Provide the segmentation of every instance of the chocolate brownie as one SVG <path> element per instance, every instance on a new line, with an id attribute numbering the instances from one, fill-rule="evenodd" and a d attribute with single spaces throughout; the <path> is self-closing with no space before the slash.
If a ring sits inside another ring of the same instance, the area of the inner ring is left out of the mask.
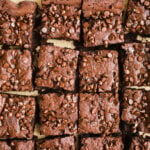
<path id="1" fill-rule="evenodd" d="M 59 149 L 66 150 L 75 150 L 75 148 L 74 137 L 70 136 L 71 137 L 56 138 L 48 140 L 40 140 L 36 142 L 36 144 L 37 150 L 58 150 L 56 149 L 61 150 Z"/>
<path id="2" fill-rule="evenodd" d="M 150 140 L 146 140 L 139 137 L 134 137 L 132 140 L 132 142 L 129 150 L 150 150 Z"/>
<path id="3" fill-rule="evenodd" d="M 119 105 L 118 94 L 114 95 L 111 93 L 90 94 L 85 93 L 87 94 L 80 93 L 79 109 L 79 130 L 78 128 L 79 133 L 83 133 L 102 134 L 106 134 L 119 133 L 119 124 L 120 120 L 119 113 Z"/>
<path id="4" fill-rule="evenodd" d="M 81 141 L 81 150 L 123 150 L 124 147 L 123 144 L 121 137 L 90 137 L 86 138 L 83 138 Z"/>
<path id="5" fill-rule="evenodd" d="M 32 141 L 28 141 L 22 140 L 24 141 L 18 140 L 20 141 L 15 140 L 13 141 L 8 142 L 6 141 L 0 141 L 0 150 L 34 150 L 34 142 Z"/>
<path id="6" fill-rule="evenodd" d="M 40 47 L 38 61 L 38 70 L 39 70 L 36 75 L 36 85 L 39 87 L 46 87 L 54 89 L 58 89 L 61 88 L 65 90 L 74 91 L 75 87 L 76 74 L 77 64 L 78 57 L 79 51 L 77 51 L 69 49 L 61 48 L 49 45 L 44 45 Z"/>
<path id="7" fill-rule="evenodd" d="M 127 11 L 127 18 L 126 27 L 125 25 L 126 32 L 130 32 L 140 34 L 150 34 L 150 1 L 148 0 L 130 0 L 129 3 Z"/>
<path id="8" fill-rule="evenodd" d="M 26 48 L 30 48 L 32 47 L 33 37 L 33 31 L 35 14 L 37 6 L 38 5 L 34 2 L 26 2 L 28 1 L 21 2 L 17 4 L 9 0 L 1 0 L 0 3 L 0 44 L 12 45 L 19 46 Z"/>
<path id="9" fill-rule="evenodd" d="M 124 45 L 123 48 L 125 51 L 125 55 L 126 56 L 122 57 L 123 61 L 124 77 L 124 82 L 125 86 L 149 86 L 150 84 L 150 43 L 144 43 L 146 44 L 140 43 L 128 43 Z"/>
<path id="10" fill-rule="evenodd" d="M 68 0 L 70 1 L 65 0 L 61 1 L 57 0 L 42 0 L 43 7 L 42 16 L 42 22 L 41 29 L 40 33 L 43 38 L 47 40 L 47 39 L 56 38 L 63 38 L 68 39 L 79 40 L 80 38 L 80 24 L 81 6 L 81 0 Z"/>
<path id="11" fill-rule="evenodd" d="M 122 26 L 122 12 L 124 8 L 124 1 L 122 0 L 117 1 L 103 0 L 85 0 L 84 2 L 83 0 L 83 5 L 82 10 L 83 8 L 83 14 L 85 18 L 83 22 L 84 42 L 84 46 L 86 47 L 90 47 L 94 46 L 103 45 L 107 48 L 108 44 L 113 44 L 120 43 L 124 42 L 124 34 Z"/>
<path id="12" fill-rule="evenodd" d="M 45 136 L 52 135 L 65 135 L 72 134 L 76 133 L 77 129 L 78 111 L 77 107 L 78 99 L 78 95 L 74 94 L 64 94 L 53 93 L 49 94 L 45 94 L 40 96 L 39 99 L 40 117 L 40 131 L 42 135 L 47 135 Z"/>
<path id="13" fill-rule="evenodd" d="M 22 53 L 20 50 L 0 50 L 0 87 L 0 91 L 30 91 L 33 89 L 32 82 L 32 76 L 31 59 L 31 54 L 28 50 L 24 50 Z"/>
<path id="14" fill-rule="evenodd" d="M 81 60 L 79 65 L 79 69 L 80 87 L 80 91 L 93 92 L 99 92 L 116 90 L 117 92 L 118 88 L 118 84 L 119 80 L 118 73 L 118 53 L 117 51 L 109 50 L 105 50 L 97 51 L 97 50 L 95 51 L 81 52 Z"/>
<path id="15" fill-rule="evenodd" d="M 128 89 L 124 90 L 123 100 L 122 109 L 122 120 L 132 127 L 132 129 L 131 127 L 133 133 L 137 133 L 137 131 L 140 135 L 140 132 L 145 133 L 150 133 L 150 108 L 150 92 L 142 90 L 141 90 Z"/>
<path id="16" fill-rule="evenodd" d="M 12 95 L 8 95 L 0 94 L 0 139 L 4 139 L 19 138 L 32 138 L 33 134 L 33 129 L 35 113 L 35 102 L 34 98 L 30 97 L 16 96 Z"/>

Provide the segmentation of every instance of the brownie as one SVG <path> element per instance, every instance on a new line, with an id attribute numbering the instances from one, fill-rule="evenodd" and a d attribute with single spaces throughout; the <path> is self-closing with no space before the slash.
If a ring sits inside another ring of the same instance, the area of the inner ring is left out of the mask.
<path id="1" fill-rule="evenodd" d="M 35 102 L 34 98 L 30 97 L 17 96 L 13 95 L 8 95 L 0 94 L 0 139 L 4 139 L 21 138 L 26 138 L 28 139 L 33 137 L 33 129 L 35 113 Z"/>
<path id="2" fill-rule="evenodd" d="M 119 113 L 119 105 L 118 94 L 115 95 L 111 93 L 90 94 L 85 93 L 80 93 L 79 102 L 79 130 L 78 128 L 79 133 L 86 134 L 90 134 L 88 133 L 95 134 L 104 134 L 106 135 L 114 133 L 118 133 L 120 132 L 119 127 L 120 120 Z"/>
<path id="3" fill-rule="evenodd" d="M 149 150 L 150 148 L 150 140 L 146 140 L 139 137 L 134 137 L 132 140 L 130 147 L 130 149 L 128 150 Z"/>
<path id="4" fill-rule="evenodd" d="M 15 140 L 13 141 L 8 142 L 6 141 L 0 141 L 0 150 L 34 150 L 34 142 L 32 141 L 28 141 L 22 140 L 24 141 L 18 140 L 20 141 Z"/>
<path id="5" fill-rule="evenodd" d="M 138 131 L 139 135 L 141 133 L 150 133 L 150 108 L 150 91 L 139 90 L 131 89 L 126 89 L 125 91 L 124 89 L 123 96 L 122 113 L 122 120 L 126 123 L 131 126 L 131 129 L 133 133 L 137 133 Z"/>
<path id="6" fill-rule="evenodd" d="M 124 148 L 124 147 L 121 137 L 86 137 L 88 138 L 83 138 L 81 141 L 81 150 L 123 150 Z"/>
<path id="7" fill-rule="evenodd" d="M 65 0 L 61 1 L 57 0 L 42 0 L 43 7 L 42 10 L 42 23 L 40 33 L 42 37 L 43 38 L 47 40 L 47 39 L 60 38 L 68 39 L 79 40 L 80 38 L 80 24 L 81 6 L 81 0 Z"/>
<path id="8" fill-rule="evenodd" d="M 149 86 L 150 84 L 150 43 L 127 43 L 122 46 L 125 51 L 125 56 L 122 57 L 123 61 L 124 79 L 124 85 L 127 86 Z"/>
<path id="9" fill-rule="evenodd" d="M 36 144 L 37 150 L 58 150 L 56 149 L 61 150 L 59 149 L 66 150 L 75 150 L 75 148 L 74 137 L 72 136 L 68 137 L 58 138 L 44 140 L 40 140 L 36 142 Z"/>
<path id="10" fill-rule="evenodd" d="M 37 4 L 34 2 L 26 2 L 28 1 L 21 2 L 17 4 L 9 0 L 1 0 L 0 3 L 0 44 L 11 45 L 19 46 L 22 47 L 26 48 L 30 48 L 32 47 L 33 37 L 33 31 L 35 19 L 35 13 L 37 8 Z"/>
<path id="11" fill-rule="evenodd" d="M 33 89 L 32 82 L 32 76 L 31 59 L 31 54 L 28 50 L 24 50 L 23 52 L 19 50 L 15 50 L 11 49 L 12 50 L 0 50 L 0 87 L 0 91 L 30 91 Z"/>
<path id="12" fill-rule="evenodd" d="M 83 8 L 83 14 L 85 19 L 83 21 L 83 30 L 84 36 L 83 34 L 84 42 L 84 46 L 87 47 L 91 47 L 100 45 L 104 45 L 106 48 L 109 44 L 113 44 L 120 43 L 124 42 L 124 34 L 122 26 L 122 12 L 124 8 L 124 1 L 122 0 L 115 1 L 101 0 L 102 1 L 96 0 L 84 0 L 82 10 Z"/>
<path id="13" fill-rule="evenodd" d="M 38 63 L 38 70 L 39 70 L 36 75 L 36 79 L 35 81 L 37 86 L 40 87 L 45 87 L 55 89 L 62 89 L 70 91 L 74 91 L 75 89 L 76 71 L 77 67 L 77 63 L 79 51 L 77 51 L 69 49 L 61 48 L 49 45 L 42 45 L 40 48 L 39 52 Z"/>
<path id="14" fill-rule="evenodd" d="M 97 50 L 95 51 L 81 52 L 81 60 L 79 65 L 79 69 L 80 87 L 80 91 L 91 92 L 103 92 L 115 90 L 116 92 L 118 89 L 118 84 L 119 80 L 118 73 L 118 53 L 117 51 L 109 50 L 105 50 L 97 51 Z"/>
<path id="15" fill-rule="evenodd" d="M 69 93 L 68 94 L 50 93 L 51 94 L 46 94 L 40 95 L 39 100 L 40 118 L 40 133 L 47 136 L 50 135 L 66 135 L 75 134 L 77 130 L 78 110 L 77 106 L 78 100 L 78 95 Z"/>
<path id="16" fill-rule="evenodd" d="M 148 0 L 130 0 L 129 3 L 127 11 L 127 19 L 125 28 L 127 33 L 132 32 L 132 33 L 143 34 L 147 35 L 150 34 L 150 1 Z"/>

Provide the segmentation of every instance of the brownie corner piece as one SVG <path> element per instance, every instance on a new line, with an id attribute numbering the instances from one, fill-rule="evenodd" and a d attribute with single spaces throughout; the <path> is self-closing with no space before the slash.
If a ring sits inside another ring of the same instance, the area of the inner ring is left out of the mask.
<path id="1" fill-rule="evenodd" d="M 122 115 L 121 117 L 123 121 L 132 127 L 131 130 L 134 133 L 136 133 L 141 134 L 139 133 L 145 134 L 149 134 L 150 132 L 150 126 L 149 128 L 150 122 L 149 118 L 150 114 L 149 108 L 150 106 L 150 91 L 139 90 L 135 89 L 127 89 L 123 91 L 123 96 L 122 111 Z"/>
<path id="2" fill-rule="evenodd" d="M 46 2 L 42 2 L 50 5 L 43 5 L 42 20 L 42 24 L 41 28 L 40 33 L 43 39 L 51 39 L 56 38 L 60 39 L 60 38 L 72 40 L 79 40 L 80 38 L 80 24 L 81 6 L 81 2 L 80 0 L 76 1 L 71 1 L 73 0 L 68 1 L 64 0 L 65 1 L 50 1 L 52 0 Z"/>
<path id="3" fill-rule="evenodd" d="M 68 136 L 70 137 L 62 137 L 62 138 L 60 137 L 52 139 L 46 140 L 38 140 L 36 143 L 37 150 L 49 149 L 54 150 L 58 149 L 69 150 L 69 149 L 71 150 L 75 150 L 75 144 L 74 137 L 72 136 Z"/>
<path id="4" fill-rule="evenodd" d="M 10 49 L 12 50 L 0 50 L 0 87 L 0 91 L 31 91 L 33 88 L 32 79 L 32 75 L 31 52 L 27 50 L 24 50 L 22 53 L 21 50 L 16 50 Z"/>
<path id="5" fill-rule="evenodd" d="M 124 85 L 127 86 L 149 86 L 150 84 L 150 43 L 127 43 L 122 46 L 123 50 L 124 48 L 125 53 L 125 57 L 122 57 L 123 63 L 124 77 Z"/>
<path id="6" fill-rule="evenodd" d="M 150 33 L 150 4 L 149 0 L 130 0 L 129 3 L 127 10 L 127 19 L 125 29 L 125 30 L 128 34 L 129 32 L 138 34 L 149 35 Z"/>
<path id="7" fill-rule="evenodd" d="M 130 147 L 130 150 L 141 149 L 145 150 L 149 150 L 150 148 L 150 140 L 144 139 L 140 137 L 133 137 L 132 140 Z"/>
<path id="8" fill-rule="evenodd" d="M 0 44 L 12 46 L 13 45 L 23 47 L 29 49 L 27 48 L 32 48 L 33 38 L 33 30 L 35 21 L 35 15 L 37 7 L 37 4 L 34 2 L 26 2 L 28 1 L 21 2 L 17 4 L 11 1 L 7 0 L 3 0 L 1 1 L 0 2 L 0 40 Z"/>
<path id="9" fill-rule="evenodd" d="M 46 94 L 40 95 L 39 99 L 40 117 L 40 131 L 42 135 L 50 136 L 53 135 L 71 135 L 76 133 L 77 131 L 77 119 L 78 121 L 77 111 L 78 95 L 69 93 L 67 94 L 52 93 L 50 94 Z"/>
<path id="10" fill-rule="evenodd" d="M 33 130 L 35 115 L 35 99 L 31 97 L 17 96 L 12 95 L 0 94 L 0 134 L 0 139 L 12 139 L 16 138 L 23 139 L 23 138 L 30 139 L 33 137 Z"/>
<path id="11" fill-rule="evenodd" d="M 38 87 L 45 87 L 53 89 L 62 89 L 70 91 L 74 91 L 75 90 L 76 76 L 77 65 L 78 59 L 79 51 L 73 50 L 71 49 L 61 48 L 49 45 L 42 45 L 40 48 L 38 60 L 38 68 L 39 70 L 36 75 L 36 79 L 35 82 Z"/>
<path id="12" fill-rule="evenodd" d="M 84 93 L 80 93 L 79 96 L 80 101 L 79 102 L 79 125 L 78 132 L 81 134 L 104 134 L 106 135 L 120 132 L 119 125 L 120 121 L 119 112 L 119 106 L 120 106 L 117 93 L 116 95 L 115 95 L 111 93 L 102 93 L 98 94 Z"/>
<path id="13" fill-rule="evenodd" d="M 94 150 L 92 149 L 99 150 L 107 149 L 110 150 L 108 149 L 113 150 L 123 150 L 124 147 L 123 142 L 121 137 L 88 137 L 86 138 L 82 138 L 81 143 L 81 150 Z"/>
<path id="14" fill-rule="evenodd" d="M 81 60 L 79 66 L 80 92 L 104 92 L 109 91 L 109 92 L 113 90 L 117 91 L 118 89 L 119 84 L 118 65 L 118 52 L 114 50 L 94 50 L 96 51 L 91 51 L 87 52 L 85 51 L 80 53 L 81 57 Z"/>
<path id="15" fill-rule="evenodd" d="M 0 141 L 0 150 L 9 150 L 16 149 L 21 150 L 19 149 L 24 150 L 34 150 L 34 141 L 30 140 L 26 141 L 28 140 L 11 140 L 10 142 L 6 141 Z"/>

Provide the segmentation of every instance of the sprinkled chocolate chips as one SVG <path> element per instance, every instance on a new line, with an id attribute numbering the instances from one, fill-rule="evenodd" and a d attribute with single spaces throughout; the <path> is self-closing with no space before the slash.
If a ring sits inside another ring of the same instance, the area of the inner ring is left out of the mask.
<path id="1" fill-rule="evenodd" d="M 40 103 L 39 102 L 40 112 L 40 128 L 41 134 L 48 136 L 49 135 L 58 135 L 73 134 L 77 132 L 77 111 L 78 95 L 72 94 L 58 94 L 54 93 L 56 94 L 48 94 L 42 95 L 39 97 Z"/>
<path id="2" fill-rule="evenodd" d="M 14 138 L 32 138 L 33 134 L 33 126 L 35 114 L 35 102 L 34 98 L 28 97 L 19 96 L 7 95 L 2 95 L 1 93 L 0 98 L 0 137 L 1 139 Z"/>
<path id="3" fill-rule="evenodd" d="M 39 51 L 38 65 L 39 71 L 36 75 L 36 81 L 37 86 L 42 87 L 47 87 L 55 89 L 59 89 L 60 88 L 71 91 L 74 91 L 75 87 L 76 74 L 77 64 L 78 57 L 79 51 L 68 49 L 56 47 L 49 45 L 42 45 Z"/>
<path id="4" fill-rule="evenodd" d="M 0 53 L 0 90 L 3 91 L 23 91 L 32 90 L 32 77 L 31 60 L 31 53 L 27 50 L 26 50 L 22 52 L 19 50 L 1 50 Z"/>
<path id="5" fill-rule="evenodd" d="M 79 40 L 80 36 L 80 19 L 81 11 L 79 7 L 71 5 L 60 4 L 56 4 L 52 3 L 52 4 L 43 7 L 42 18 L 42 27 L 40 32 L 42 37 L 46 39 L 53 38 L 64 38 L 68 39 Z"/>
<path id="6" fill-rule="evenodd" d="M 114 89 L 117 91 L 118 89 L 118 84 L 119 80 L 118 73 L 118 55 L 117 51 L 109 50 L 105 50 L 97 51 L 97 50 L 95 51 L 85 52 L 81 52 L 81 59 L 79 67 L 80 88 L 80 91 L 89 92 L 102 92 L 110 91 Z"/>

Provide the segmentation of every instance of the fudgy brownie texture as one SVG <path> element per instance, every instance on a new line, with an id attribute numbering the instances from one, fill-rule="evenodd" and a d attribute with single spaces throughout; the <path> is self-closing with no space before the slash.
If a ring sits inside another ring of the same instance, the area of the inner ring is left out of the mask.
<path id="1" fill-rule="evenodd" d="M 77 129 L 78 111 L 77 107 L 78 99 L 78 95 L 72 94 L 64 94 L 52 93 L 50 94 L 45 94 L 40 96 L 39 99 L 40 117 L 40 130 L 41 134 L 48 136 L 49 135 L 63 135 L 72 134 L 76 133 Z"/>
<path id="2" fill-rule="evenodd" d="M 89 47 L 101 45 L 105 45 L 107 48 L 108 44 L 113 44 L 120 43 L 124 42 L 124 34 L 122 26 L 122 12 L 124 8 L 124 2 L 123 0 L 115 1 L 108 1 L 101 0 L 103 1 L 95 0 L 84 0 L 83 3 L 82 10 L 83 8 L 83 14 L 85 18 L 85 19 L 83 22 L 84 41 L 84 45 L 85 47 Z"/>
<path id="3" fill-rule="evenodd" d="M 122 120 L 132 127 L 132 129 L 131 127 L 133 133 L 141 133 L 139 132 L 146 133 L 150 133 L 150 108 L 150 91 L 148 92 L 149 91 L 139 90 L 128 89 L 124 90 L 123 98 L 122 111 Z"/>
<path id="4" fill-rule="evenodd" d="M 133 137 L 131 145 L 129 150 L 149 150 L 150 148 L 150 141 L 148 140 L 143 139 L 140 137 Z"/>
<path id="5" fill-rule="evenodd" d="M 5 141 L 0 141 L 0 150 L 34 150 L 34 142 L 32 141 L 24 141 L 26 140 L 20 141 L 15 140 L 10 142 L 9 143 Z"/>
<path id="6" fill-rule="evenodd" d="M 75 148 L 74 137 L 70 136 L 71 137 L 56 138 L 49 140 L 40 140 L 36 142 L 36 144 L 37 150 L 58 150 L 56 149 L 61 150 L 59 149 L 66 150 L 75 150 Z"/>
<path id="7" fill-rule="evenodd" d="M 83 138 L 81 141 L 81 150 L 123 150 L 124 147 L 121 137 L 89 137 L 87 138 Z"/>
<path id="8" fill-rule="evenodd" d="M 124 82 L 125 86 L 149 86 L 150 84 L 150 43 L 126 43 L 128 44 L 124 44 L 122 47 L 125 51 L 125 56 L 122 57 L 123 61 L 124 78 Z"/>
<path id="9" fill-rule="evenodd" d="M 0 50 L 0 91 L 30 91 L 33 89 L 32 82 L 32 76 L 31 59 L 31 54 L 28 50 L 24 50 L 22 53 L 20 50 Z"/>
<path id="10" fill-rule="evenodd" d="M 28 1 L 21 2 L 17 4 L 9 0 L 1 0 L 0 3 L 0 44 L 11 45 L 20 46 L 26 48 L 32 48 L 33 36 L 34 20 L 36 8 L 37 8 L 37 4 L 34 2 L 26 2 Z"/>
<path id="11" fill-rule="evenodd" d="M 38 61 L 38 70 L 39 70 L 36 75 L 36 85 L 39 87 L 49 87 L 47 88 L 57 89 L 61 88 L 65 90 L 72 91 L 76 90 L 75 89 L 76 73 L 78 56 L 79 52 L 74 50 L 56 47 L 49 45 L 44 45 L 40 47 Z"/>
<path id="12" fill-rule="evenodd" d="M 79 127 L 78 132 L 81 133 L 103 134 L 104 134 L 120 133 L 119 126 L 120 121 L 119 112 L 119 105 L 118 94 L 114 95 L 111 93 L 90 94 L 86 94 L 80 93 L 79 104 Z"/>
<path id="13" fill-rule="evenodd" d="M 73 1 L 74 0 L 66 1 L 68 0 L 60 1 L 56 0 L 56 1 L 49 0 L 47 1 L 43 0 L 42 3 L 43 3 L 42 20 L 41 30 L 40 32 L 41 36 L 45 39 L 58 38 L 63 38 L 68 39 L 79 40 L 80 38 L 80 24 L 81 6 L 81 0 L 77 0 Z"/>
<path id="14" fill-rule="evenodd" d="M 117 91 L 118 89 L 118 84 L 119 80 L 118 73 L 118 53 L 117 51 L 109 50 L 105 50 L 97 51 L 97 50 L 95 51 L 81 52 L 81 60 L 79 65 L 79 69 L 80 87 L 80 91 L 83 92 L 83 91 L 88 92 L 103 92 L 115 90 Z"/>
<path id="15" fill-rule="evenodd" d="M 125 25 L 126 32 L 130 32 L 140 34 L 150 34 L 150 1 L 148 0 L 130 0 L 128 5 L 127 14 L 127 18 L 126 27 Z"/>
<path id="16" fill-rule="evenodd" d="M 33 130 L 35 113 L 35 102 L 34 98 L 30 97 L 16 96 L 12 95 L 8 95 L 0 94 L 0 139 L 4 139 L 19 138 L 32 138 L 33 134 Z"/>

